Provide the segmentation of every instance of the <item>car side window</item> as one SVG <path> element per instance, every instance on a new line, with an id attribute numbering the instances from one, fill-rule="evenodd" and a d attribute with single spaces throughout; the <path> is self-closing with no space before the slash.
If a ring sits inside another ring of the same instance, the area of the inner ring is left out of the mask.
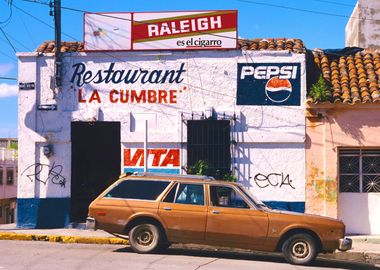
<path id="1" fill-rule="evenodd" d="M 170 182 L 168 181 L 143 180 L 126 180 L 121 182 L 111 190 L 104 196 L 107 198 L 114 198 L 129 199 L 152 200 L 156 200 L 159 195 L 166 189 Z"/>
<path id="2" fill-rule="evenodd" d="M 204 185 L 202 184 L 179 184 L 175 201 L 175 203 L 182 204 L 203 205 L 204 205 Z"/>
<path id="3" fill-rule="evenodd" d="M 222 207 L 237 208 L 250 208 L 248 204 L 245 201 L 240 193 L 234 189 L 230 187 L 224 186 L 210 186 L 210 191 L 211 205 L 214 206 Z"/>
<path id="4" fill-rule="evenodd" d="M 173 203 L 174 201 L 175 195 L 177 190 L 178 184 L 175 184 L 171 189 L 164 199 L 163 202 Z"/>

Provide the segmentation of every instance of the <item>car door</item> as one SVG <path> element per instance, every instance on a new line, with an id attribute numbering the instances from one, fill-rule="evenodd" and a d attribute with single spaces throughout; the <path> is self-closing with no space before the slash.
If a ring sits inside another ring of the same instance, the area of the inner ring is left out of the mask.
<path id="1" fill-rule="evenodd" d="M 170 241 L 177 241 L 194 243 L 203 241 L 205 236 L 206 221 L 207 215 L 207 209 L 205 197 L 205 185 L 201 183 L 176 183 L 159 205 L 159 215 L 167 230 L 167 235 Z"/>
<path id="2" fill-rule="evenodd" d="M 217 185 L 210 184 L 208 188 L 210 200 L 208 210 L 206 230 L 206 241 L 221 245 L 249 248 L 263 244 L 267 236 L 268 220 L 267 214 L 264 212 L 253 208 L 240 191 L 232 185 Z"/>

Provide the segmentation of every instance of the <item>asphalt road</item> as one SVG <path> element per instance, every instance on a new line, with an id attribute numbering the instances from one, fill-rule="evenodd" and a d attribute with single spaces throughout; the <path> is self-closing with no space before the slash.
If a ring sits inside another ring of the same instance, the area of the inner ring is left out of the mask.
<path id="1" fill-rule="evenodd" d="M 66 270 L 83 269 L 99 270 L 110 269 L 115 270 L 120 269 L 147 270 L 151 269 L 164 270 L 196 270 L 200 269 L 205 270 L 217 269 L 218 270 L 237 269 L 241 270 L 250 269 L 278 270 L 295 269 L 360 269 L 367 270 L 380 268 L 366 264 L 359 264 L 344 262 L 338 262 L 323 260 L 318 260 L 311 266 L 306 267 L 287 264 L 281 256 L 277 255 L 261 255 L 257 254 L 214 251 L 205 251 L 186 249 L 178 247 L 171 248 L 160 254 L 147 255 L 133 253 L 130 248 L 117 245 L 70 244 L 51 243 L 47 242 L 19 241 L 3 241 L 0 241 L 0 270 L 8 270 L 18 269 L 27 270 L 32 269 L 45 270 L 58 270 L 62 269 Z"/>

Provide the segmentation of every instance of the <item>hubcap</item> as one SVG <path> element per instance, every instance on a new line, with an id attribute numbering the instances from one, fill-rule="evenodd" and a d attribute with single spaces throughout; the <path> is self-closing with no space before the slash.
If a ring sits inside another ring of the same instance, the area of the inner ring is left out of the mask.
<path id="1" fill-rule="evenodd" d="M 294 243 L 292 249 L 292 255 L 297 258 L 304 258 L 308 256 L 309 254 L 309 247 L 308 243 L 307 243 L 303 241 L 298 241 Z"/>
<path id="2" fill-rule="evenodd" d="M 152 243 L 154 239 L 153 233 L 148 229 L 144 228 L 141 228 L 140 230 L 136 232 L 136 236 L 135 239 L 138 244 L 144 246 L 150 246 Z"/>

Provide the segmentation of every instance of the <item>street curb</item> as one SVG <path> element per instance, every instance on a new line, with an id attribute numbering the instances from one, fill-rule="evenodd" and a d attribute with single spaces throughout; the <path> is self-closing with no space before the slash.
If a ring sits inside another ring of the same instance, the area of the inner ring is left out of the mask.
<path id="1" fill-rule="evenodd" d="M 359 262 L 373 264 L 380 264 L 380 253 L 362 251 L 358 252 L 348 251 L 350 252 L 338 252 L 331 254 L 320 254 L 318 257 L 326 259 L 331 259 L 341 261 Z"/>
<path id="2" fill-rule="evenodd" d="M 95 237 L 73 236 L 48 235 L 38 234 L 5 233 L 5 232 L 0 232 L 0 240 L 9 240 L 32 241 L 42 241 L 46 242 L 67 243 L 95 244 L 103 244 L 126 245 L 130 244 L 128 240 L 115 237 Z M 318 256 L 319 258 L 336 260 L 341 261 L 359 262 L 363 263 L 380 264 L 380 253 L 366 252 L 356 252 L 351 251 L 347 252 L 336 252 L 332 254 L 321 254 Z M 223 248 L 219 250 L 235 251 L 237 249 L 229 248 Z M 185 245 L 191 249 L 193 245 Z M 215 248 L 211 248 L 211 250 L 215 250 Z M 197 245 L 197 249 L 199 248 Z"/>
<path id="3" fill-rule="evenodd" d="M 30 234 L 8 233 L 0 233 L 0 240 L 10 240 L 33 241 L 43 241 L 47 242 L 68 243 L 73 243 L 96 244 L 109 244 L 124 245 L 128 245 L 129 241 L 124 239 L 113 237 L 94 237 L 72 236 L 46 235 L 34 234 Z"/>

